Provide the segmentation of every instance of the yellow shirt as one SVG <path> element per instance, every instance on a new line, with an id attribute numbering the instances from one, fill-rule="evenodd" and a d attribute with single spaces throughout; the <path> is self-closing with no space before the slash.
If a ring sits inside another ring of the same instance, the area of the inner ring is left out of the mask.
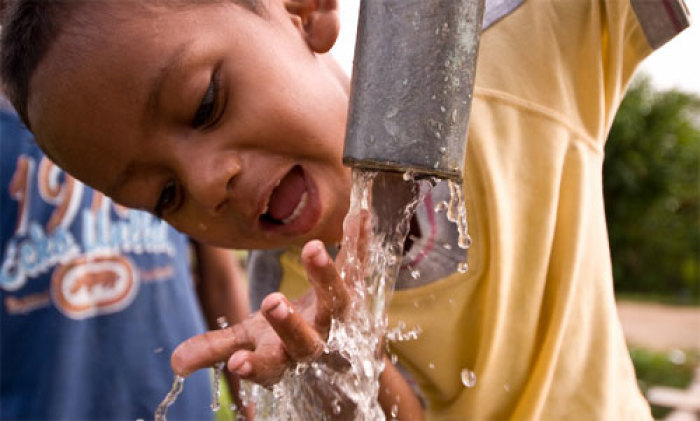
<path id="1" fill-rule="evenodd" d="M 465 186 L 470 231 L 473 241 L 468 258 L 470 271 L 466 274 L 455 273 L 431 283 L 395 292 L 389 311 L 391 326 L 402 320 L 409 329 L 420 327 L 419 339 L 393 344 L 392 349 L 415 379 L 428 402 L 428 419 L 650 420 L 649 406 L 640 394 L 616 312 L 602 192 L 602 167 L 606 135 L 625 89 L 638 63 L 653 50 L 649 43 L 660 45 L 653 25 L 642 26 L 639 17 L 663 13 L 669 1 L 639 0 L 637 10 L 626 0 L 538 0 L 526 2 L 482 34 L 468 144 Z M 280 289 L 285 293 L 305 275 L 294 258 L 288 256 Z M 474 387 L 464 387 L 460 374 L 466 368 L 477 375 Z M 665 20 L 672 26 L 685 16 Z"/>

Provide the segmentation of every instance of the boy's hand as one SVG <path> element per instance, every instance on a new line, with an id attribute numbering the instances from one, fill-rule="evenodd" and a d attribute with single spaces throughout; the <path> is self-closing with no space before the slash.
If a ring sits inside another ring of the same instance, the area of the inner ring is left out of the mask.
<path id="1" fill-rule="evenodd" d="M 342 319 L 349 307 L 354 280 L 362 269 L 359 265 L 346 275 L 347 283 L 342 280 L 339 271 L 348 256 L 348 249 L 356 248 L 358 256 L 364 256 L 365 240 L 369 227 L 369 215 L 362 214 L 358 219 L 346 221 L 345 234 L 354 241 L 339 253 L 336 263 L 330 258 L 322 242 L 315 240 L 307 243 L 302 250 L 302 261 L 313 289 L 293 304 L 281 293 L 270 294 L 263 301 L 259 312 L 254 313 L 242 322 L 226 329 L 210 331 L 187 340 L 174 351 L 170 362 L 176 374 L 186 376 L 199 369 L 209 367 L 220 361 L 228 361 L 227 368 L 242 378 L 267 386 L 277 383 L 287 368 L 298 362 L 306 362 L 318 359 L 323 353 L 324 341 L 328 334 L 332 318 Z M 331 365 L 342 366 L 341 362 L 326 361 Z"/>

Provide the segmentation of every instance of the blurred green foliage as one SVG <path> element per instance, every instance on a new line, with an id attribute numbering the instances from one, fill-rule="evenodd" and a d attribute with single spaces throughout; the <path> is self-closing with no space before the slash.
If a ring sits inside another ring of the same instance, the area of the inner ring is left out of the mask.
<path id="1" fill-rule="evenodd" d="M 693 379 L 695 367 L 700 363 L 700 352 L 696 350 L 674 350 L 662 352 L 640 348 L 630 347 L 630 353 L 635 369 L 640 389 L 645 396 L 651 387 L 658 386 L 665 386 L 680 389 L 685 389 L 689 386 Z M 672 408 L 665 408 L 652 405 L 652 413 L 655 419 L 663 418 L 670 412 Z"/>
<path id="2" fill-rule="evenodd" d="M 675 90 L 656 91 L 645 76 L 636 79 L 628 91 L 615 118 L 605 150 L 604 177 L 604 191 L 616 291 L 657 294 L 676 297 L 681 302 L 700 303 L 700 270 L 699 266 L 700 242 L 700 96 Z"/>

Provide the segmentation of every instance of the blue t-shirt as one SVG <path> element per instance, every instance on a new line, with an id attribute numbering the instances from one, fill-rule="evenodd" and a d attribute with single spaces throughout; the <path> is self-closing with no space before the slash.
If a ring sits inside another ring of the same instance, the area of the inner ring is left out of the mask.
<path id="1" fill-rule="evenodd" d="M 156 408 L 170 388 L 174 377 L 169 364 L 171 352 L 180 342 L 204 330 L 204 324 L 195 298 L 188 263 L 187 239 L 150 214 L 115 206 L 108 198 L 76 181 L 43 156 L 29 132 L 22 127 L 14 113 L 0 109 L 0 235 L 2 256 L 0 271 L 0 419 L 137 420 L 152 419 Z M 206 371 L 199 371 L 186 380 L 184 391 L 168 412 L 168 419 L 210 420 L 210 380 Z"/>

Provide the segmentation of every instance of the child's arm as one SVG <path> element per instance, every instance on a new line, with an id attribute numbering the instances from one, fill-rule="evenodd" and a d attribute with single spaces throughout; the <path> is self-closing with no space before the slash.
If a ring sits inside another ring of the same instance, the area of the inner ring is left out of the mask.
<path id="1" fill-rule="evenodd" d="M 380 387 L 379 402 L 388 419 L 411 420 L 423 420 L 423 407 L 419 400 L 404 377 L 392 363 L 388 357 L 384 355 L 385 368 L 380 377 Z"/>
<path id="2" fill-rule="evenodd" d="M 192 241 L 193 247 L 196 258 L 197 292 L 209 329 L 216 329 L 220 328 L 218 318 L 224 316 L 228 324 L 236 324 L 242 321 L 250 312 L 243 272 L 235 256 L 231 250 L 217 248 Z"/>

